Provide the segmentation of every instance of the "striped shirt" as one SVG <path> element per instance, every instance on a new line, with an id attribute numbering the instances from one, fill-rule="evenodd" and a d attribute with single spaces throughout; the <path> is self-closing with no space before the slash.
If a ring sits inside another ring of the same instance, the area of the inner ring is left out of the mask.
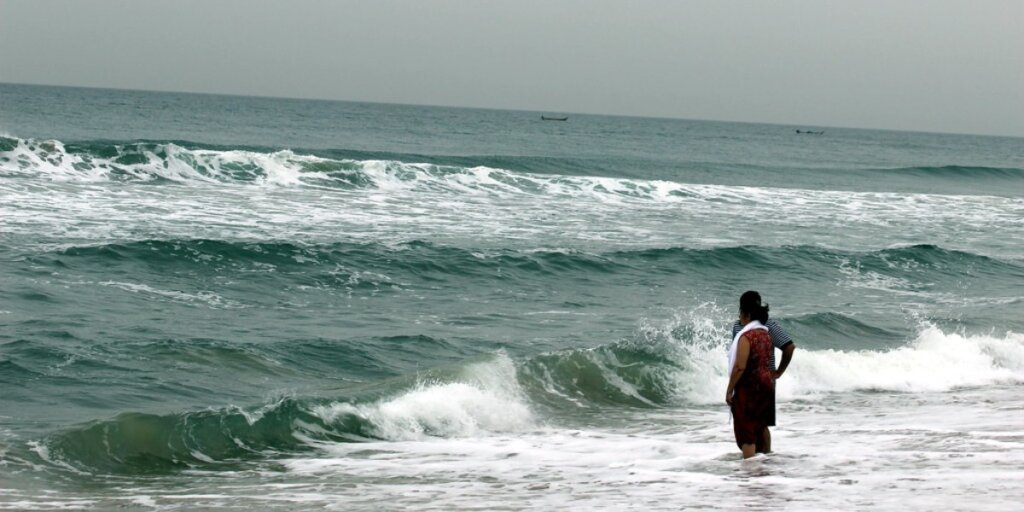
<path id="1" fill-rule="evenodd" d="M 765 324 L 775 348 L 781 349 L 785 346 L 794 342 L 789 335 L 775 320 L 769 319 Z M 741 331 L 742 327 L 738 320 L 733 324 L 732 331 L 733 339 Z M 772 350 L 769 358 L 771 369 L 776 371 L 775 350 Z"/>

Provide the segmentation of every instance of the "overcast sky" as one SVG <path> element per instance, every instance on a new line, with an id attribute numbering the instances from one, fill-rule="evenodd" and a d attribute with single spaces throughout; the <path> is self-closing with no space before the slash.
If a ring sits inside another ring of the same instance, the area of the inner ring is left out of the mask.
<path id="1" fill-rule="evenodd" d="M 548 0 L 482 1 L 464 0 L 264 1 L 246 0 L 112 1 L 0 0 L 0 82 L 51 84 L 535 110 L 991 134 L 1024 135 L 1024 1 L 870 0 L 676 1 Z"/>

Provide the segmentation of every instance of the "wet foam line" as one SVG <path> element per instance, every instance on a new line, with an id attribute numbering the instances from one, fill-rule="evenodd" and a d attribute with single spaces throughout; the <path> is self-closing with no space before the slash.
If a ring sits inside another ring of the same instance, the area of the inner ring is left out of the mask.
<path id="1" fill-rule="evenodd" d="M 214 308 L 225 309 L 233 309 L 246 307 L 234 301 L 228 300 L 213 292 L 207 291 L 201 291 L 194 294 L 179 291 L 158 289 L 144 284 L 123 282 L 108 281 L 96 283 L 101 286 L 105 286 L 117 288 L 128 292 L 149 294 L 169 299 L 178 302 L 189 304 L 201 303 Z"/>
<path id="2" fill-rule="evenodd" d="M 461 370 L 463 381 L 446 383 L 421 383 L 414 388 L 399 395 L 368 404 L 337 403 L 314 407 L 312 413 L 329 425 L 354 417 L 368 425 L 369 433 L 375 437 L 391 440 L 423 439 L 433 437 L 465 437 L 487 432 L 518 431 L 524 430 L 534 423 L 533 414 L 519 386 L 513 361 L 503 352 L 497 354 L 493 360 L 470 365 Z"/>
<path id="3" fill-rule="evenodd" d="M 1024 334 L 1017 333 L 964 335 L 956 332 L 946 332 L 932 325 L 923 324 L 916 336 L 904 346 L 885 350 L 800 350 L 799 360 L 778 383 L 778 399 L 784 401 L 809 400 L 829 400 L 833 394 L 853 391 L 901 392 L 946 392 L 966 387 L 1024 383 Z M 685 402 L 715 404 L 722 400 L 718 383 L 724 380 L 726 370 L 724 334 L 704 334 L 711 339 L 680 339 L 670 338 L 661 349 L 668 357 L 679 361 L 681 369 L 673 369 L 667 379 Z"/>
<path id="4" fill-rule="evenodd" d="M 1024 383 L 1024 333 L 1011 332 L 969 335 L 944 331 L 931 324 L 922 322 L 915 337 L 904 346 L 887 350 L 799 350 L 799 356 L 777 385 L 777 398 L 782 401 L 813 400 L 829 400 L 832 395 L 851 391 L 906 392 L 946 392 L 965 387 Z M 717 306 L 708 304 L 660 323 L 646 323 L 643 330 L 654 346 L 667 357 L 677 361 L 680 367 L 673 378 L 679 397 L 686 403 L 717 404 L 722 400 L 720 385 L 726 377 L 728 335 L 713 319 L 723 315 Z"/>
<path id="5" fill-rule="evenodd" d="M 780 380 L 779 394 L 785 399 L 822 393 L 831 393 L 855 390 L 880 390 L 909 392 L 932 391 L 947 391 L 961 387 L 1003 383 L 1024 382 L 1024 335 L 1010 334 L 1003 338 L 991 336 L 975 336 L 967 337 L 956 334 L 946 334 L 934 328 L 928 328 L 921 333 L 912 345 L 885 352 L 803 351 L 800 371 L 793 371 L 792 378 Z"/>
<path id="6" fill-rule="evenodd" d="M 1014 386 L 949 394 L 847 395 L 813 407 L 797 404 L 783 407 L 774 437 L 777 453 L 741 463 L 724 411 L 657 411 L 636 418 L 635 427 L 622 431 L 539 429 L 516 435 L 389 443 L 327 444 L 317 457 L 291 459 L 284 465 L 297 476 L 323 482 L 338 481 L 359 482 L 361 492 L 401 506 L 458 508 L 481 503 L 499 510 L 533 510 L 543 507 L 593 506 L 605 509 L 636 509 L 723 508 L 727 510 L 776 509 L 784 503 L 787 510 L 820 510 L 824 502 L 831 508 L 864 510 L 931 509 L 1013 510 L 1024 496 L 1024 442 L 1017 427 L 1007 426 L 1005 414 L 986 404 L 991 401 L 1020 411 L 1024 403 Z M 514 504 L 503 499 L 511 491 L 517 498 Z M 735 498 L 722 501 L 723 492 Z"/>
<path id="7" fill-rule="evenodd" d="M 715 190 L 745 197 L 745 201 L 719 202 L 715 193 L 691 194 L 669 203 L 648 197 L 626 197 L 609 202 L 589 192 L 572 195 L 512 193 L 478 195 L 452 189 L 330 190 L 252 186 L 240 183 L 221 183 L 186 187 L 132 187 L 107 183 L 43 183 L 29 187 L 0 178 L 0 229 L 11 236 L 38 237 L 39 232 L 61 240 L 127 240 L 143 238 L 202 238 L 231 240 L 299 239 L 314 242 L 336 240 L 340 232 L 349 240 L 398 241 L 427 238 L 441 240 L 468 239 L 506 244 L 518 241 L 526 248 L 554 244 L 574 250 L 596 244 L 624 247 L 676 247 L 681 239 L 697 246 L 743 245 L 765 230 L 800 233 L 785 243 L 865 250 L 919 242 L 997 256 L 1020 257 L 991 242 L 992 231 L 1024 237 L 1024 201 L 1003 198 L 927 196 L 926 200 L 908 205 L 897 198 L 867 195 L 859 209 L 849 209 L 850 193 L 671 184 L 675 187 Z M 693 238 L 695 226 L 718 235 L 713 238 Z M 847 236 L 835 238 L 838 229 Z M 588 178 L 571 178 L 581 183 Z"/>
<path id="8" fill-rule="evenodd" d="M 607 202 L 635 199 L 680 202 L 696 199 L 722 204 L 742 204 L 767 200 L 774 203 L 782 196 L 805 206 L 839 206 L 845 210 L 860 211 L 880 201 L 912 209 L 933 201 L 954 204 L 960 201 L 1000 201 L 1006 198 L 979 196 L 949 196 L 922 194 L 868 193 L 689 184 L 666 181 L 602 177 L 548 175 L 518 172 L 481 166 L 463 167 L 381 160 L 333 160 L 284 150 L 270 153 L 235 150 L 221 151 L 184 148 L 173 143 L 114 145 L 118 157 L 107 158 L 68 151 L 61 141 L 18 140 L 14 149 L 0 154 L 6 161 L 0 160 L 0 175 L 39 177 L 65 181 L 123 180 L 123 172 L 140 180 L 162 179 L 184 183 L 195 181 L 199 184 L 226 183 L 284 186 L 323 186 L 332 182 L 353 188 L 373 188 L 390 192 L 414 190 L 438 190 L 469 194 L 537 194 L 547 196 L 591 196 Z M 118 156 L 143 157 L 142 163 L 122 163 Z"/>
<path id="9" fill-rule="evenodd" d="M 501 356 L 465 367 L 457 386 L 429 383 L 394 397 L 355 407 L 337 403 L 319 412 L 327 422 L 353 412 L 387 427 L 378 431 L 378 439 L 344 443 L 306 439 L 315 450 L 273 461 L 286 469 L 287 483 L 310 485 L 267 494 L 265 479 L 282 473 L 278 470 L 259 474 L 191 471 L 188 492 L 169 492 L 171 484 L 145 494 L 161 507 L 188 498 L 194 506 L 290 507 L 297 503 L 330 509 L 371 510 L 382 502 L 405 508 L 449 510 L 477 507 L 499 510 L 561 509 L 579 505 L 610 509 L 724 508 L 728 510 L 773 509 L 785 502 L 788 510 L 819 510 L 823 502 L 842 509 L 879 510 L 945 508 L 1010 511 L 1024 496 L 1024 431 L 1006 417 L 1024 410 L 1019 384 L 998 384 L 933 392 L 834 392 L 816 399 L 799 399 L 780 402 L 780 423 L 773 436 L 777 454 L 741 463 L 724 405 L 601 409 L 602 429 L 508 420 L 521 401 L 512 360 Z M 127 497 L 114 493 L 97 498 L 96 510 Z M 742 493 L 735 503 L 722 503 L 723 489 Z M 25 496 L 26 509 L 49 499 Z"/>
<path id="10" fill-rule="evenodd" d="M 0 501 L 0 510 L 12 510 L 16 511 L 35 510 L 73 510 L 92 509 L 98 500 L 80 499 L 42 500 L 27 498 L 22 500 L 8 502 Z"/>

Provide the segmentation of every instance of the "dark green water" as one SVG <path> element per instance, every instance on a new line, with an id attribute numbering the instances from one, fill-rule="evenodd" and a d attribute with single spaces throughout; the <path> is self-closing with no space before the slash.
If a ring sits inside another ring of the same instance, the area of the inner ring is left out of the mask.
<path id="1" fill-rule="evenodd" d="M 728 330 L 740 292 L 758 288 L 801 348 L 779 395 L 797 414 L 850 393 L 886 397 L 932 392 L 940 404 L 962 391 L 996 386 L 995 403 L 1024 381 L 1024 142 L 1020 139 L 824 128 L 824 135 L 795 134 L 796 127 L 573 115 L 567 123 L 542 122 L 538 113 L 0 85 L 0 471 L 0 502 L 34 509 L 49 506 L 175 508 L 171 490 L 188 487 L 208 509 L 248 504 L 246 486 L 293 485 L 310 492 L 251 505 L 271 509 L 359 494 L 341 489 L 312 491 L 305 472 L 343 460 L 375 460 L 352 446 L 375 446 L 429 468 L 424 446 L 458 447 L 521 435 L 560 446 L 569 431 L 597 436 L 585 451 L 602 451 L 603 436 L 628 432 L 653 439 L 688 431 L 695 446 L 716 442 L 703 418 L 719 410 Z M 379 477 L 348 475 L 366 493 L 388 500 L 387 483 L 418 476 L 378 467 Z M 455 454 L 451 467 L 474 458 Z"/>

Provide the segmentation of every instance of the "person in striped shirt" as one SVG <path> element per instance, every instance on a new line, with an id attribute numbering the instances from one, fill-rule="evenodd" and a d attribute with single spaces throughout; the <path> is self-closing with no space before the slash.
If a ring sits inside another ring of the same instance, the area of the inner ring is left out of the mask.
<path id="1" fill-rule="evenodd" d="M 776 380 L 780 378 L 789 366 L 796 347 L 795 343 L 788 333 L 774 320 L 769 318 L 764 324 L 768 331 L 774 347 L 782 351 L 782 360 L 776 368 L 775 354 L 772 349 L 769 359 L 769 364 L 773 371 L 774 377 Z M 771 452 L 771 439 L 769 429 L 765 428 L 764 436 L 765 442 L 765 452 Z M 732 335 L 734 339 L 743 327 L 738 320 L 732 325 Z M 761 303 L 761 298 L 758 292 L 752 291 L 747 293 L 754 295 L 759 306 Z M 773 427 L 776 424 L 774 411 L 773 410 L 768 425 Z"/>

